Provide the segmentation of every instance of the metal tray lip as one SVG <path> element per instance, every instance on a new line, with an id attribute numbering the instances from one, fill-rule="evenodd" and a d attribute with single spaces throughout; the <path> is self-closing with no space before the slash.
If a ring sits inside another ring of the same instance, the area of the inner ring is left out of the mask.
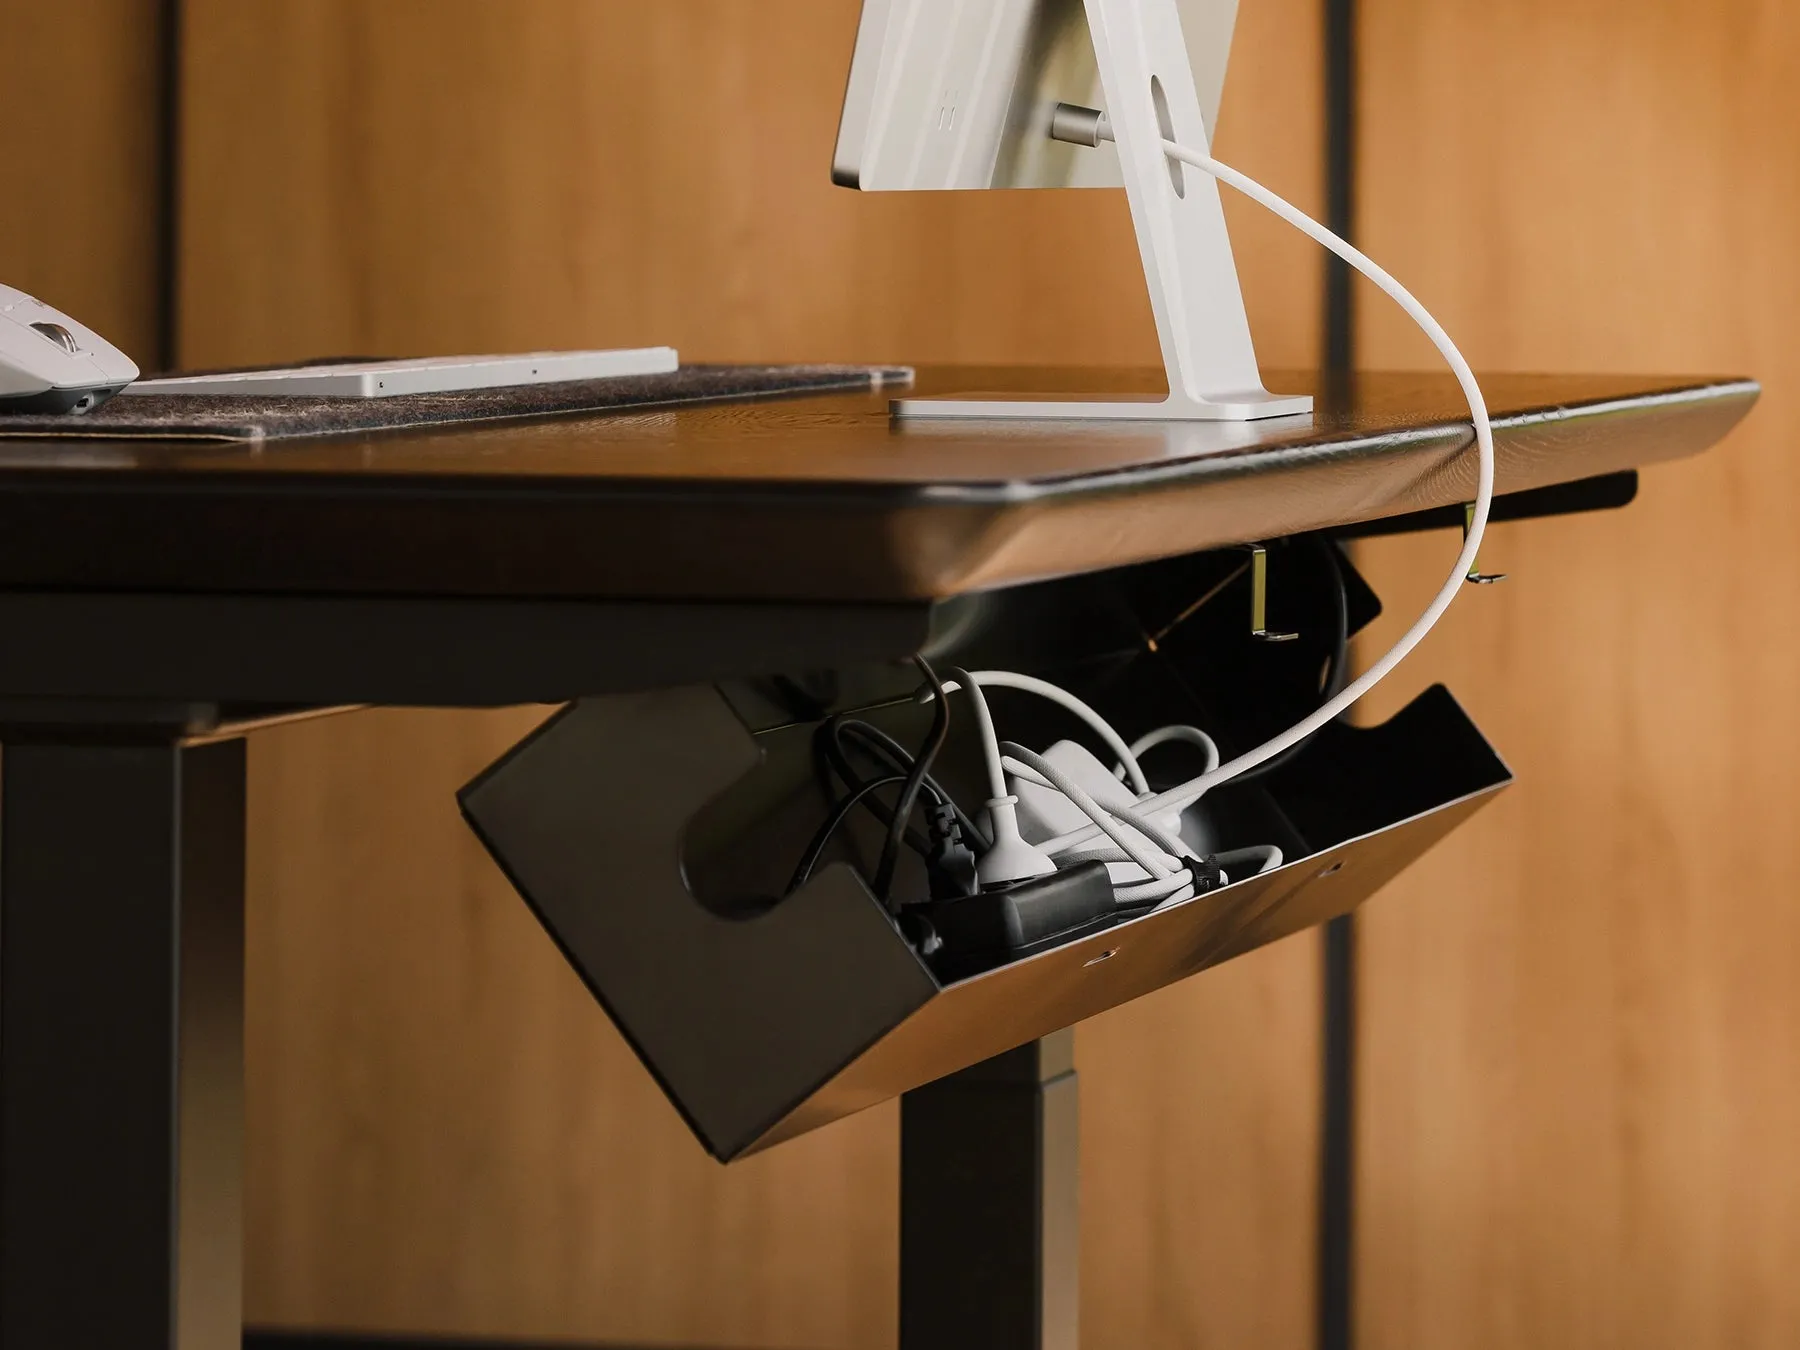
<path id="1" fill-rule="evenodd" d="M 1091 944 L 1104 948 L 1109 939 L 1194 906 L 1217 902 L 1259 882 L 1273 890 L 1272 879 L 1318 864 L 1323 860 L 1453 809 L 1495 796 L 1518 781 L 1510 766 L 1495 751 L 1495 756 L 1507 773 L 1505 777 L 1487 786 L 1467 792 L 1433 807 L 1399 819 L 1382 828 L 1363 833 L 1269 871 L 1248 877 L 1221 889 L 1193 897 L 1126 920 L 1113 927 L 948 984 L 940 984 L 940 994 L 956 991 Z"/>

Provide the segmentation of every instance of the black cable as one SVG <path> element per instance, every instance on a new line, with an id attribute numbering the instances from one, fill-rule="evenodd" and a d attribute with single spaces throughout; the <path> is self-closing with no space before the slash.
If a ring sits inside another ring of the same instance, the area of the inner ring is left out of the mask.
<path id="1" fill-rule="evenodd" d="M 917 758 L 889 734 L 869 722 L 856 718 L 841 716 L 831 719 L 826 744 L 834 768 L 841 779 L 854 773 L 843 744 L 846 737 L 859 743 L 859 748 L 882 763 L 885 768 L 903 777 L 910 773 Z M 938 805 L 948 804 L 948 793 L 928 774 L 921 787 Z"/>
<path id="2" fill-rule="evenodd" d="M 819 728 L 816 749 L 822 761 L 820 768 L 823 788 L 828 798 L 835 795 L 832 780 L 834 776 L 850 792 L 860 791 L 866 781 L 850 760 L 842 740 L 845 734 L 855 735 L 863 742 L 859 747 L 881 761 L 888 772 L 903 780 L 911 774 L 916 762 L 915 757 L 896 745 L 897 758 L 884 753 L 885 748 L 861 733 L 881 734 L 874 727 L 840 714 L 825 723 Z M 894 811 L 885 802 L 864 796 L 862 803 L 885 827 L 891 827 L 895 818 Z M 924 833 L 913 828 L 908 817 L 904 837 L 906 845 L 922 855 L 928 854 L 930 845 Z M 932 782 L 934 800 L 943 801 L 942 789 Z"/>
<path id="3" fill-rule="evenodd" d="M 849 786 L 856 786 L 846 775 L 850 771 L 841 740 L 842 736 L 851 736 L 861 742 L 864 750 L 882 761 L 893 772 L 903 775 L 911 773 L 916 757 L 892 737 L 875 725 L 859 719 L 833 719 L 835 726 L 826 743 L 828 751 L 836 751 L 832 765 Z M 986 844 L 986 834 L 929 772 L 923 780 L 922 789 L 930 794 L 938 807 L 951 809 L 959 826 L 966 836 Z M 887 823 L 885 812 L 881 818 Z"/>
<path id="4" fill-rule="evenodd" d="M 787 893 L 791 895 L 807 883 L 830 841 L 847 820 L 852 812 L 874 792 L 882 788 L 905 783 L 905 777 L 896 775 L 863 784 L 840 802 L 831 816 L 816 834 L 791 880 Z"/>
<path id="5" fill-rule="evenodd" d="M 1314 536 L 1315 542 L 1321 551 L 1331 575 L 1335 625 L 1333 646 L 1329 656 L 1321 702 L 1326 703 L 1336 697 L 1349 682 L 1349 621 L 1348 588 L 1343 559 L 1335 542 L 1323 536 Z M 1239 775 L 1235 781 L 1242 783 L 1262 778 L 1286 766 L 1304 751 L 1318 733 L 1308 737 L 1254 768 Z"/>
<path id="6" fill-rule="evenodd" d="M 933 668 L 922 655 L 913 659 L 932 687 L 935 698 L 934 719 L 930 734 L 902 788 L 894 809 L 894 816 L 874 880 L 874 892 L 892 909 L 891 892 L 906 828 L 923 782 L 948 738 L 950 718 L 948 696 Z"/>

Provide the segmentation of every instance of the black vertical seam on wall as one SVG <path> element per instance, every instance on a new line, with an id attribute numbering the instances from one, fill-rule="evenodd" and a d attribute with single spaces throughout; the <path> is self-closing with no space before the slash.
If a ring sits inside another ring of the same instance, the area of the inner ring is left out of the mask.
<path id="1" fill-rule="evenodd" d="M 157 337 L 156 364 L 161 371 L 175 370 L 179 361 L 179 330 L 181 223 L 182 72 L 183 0 L 161 0 L 159 19 L 159 104 L 157 202 L 156 311 Z"/>
<path id="2" fill-rule="evenodd" d="M 1355 242 L 1357 167 L 1357 0 L 1323 0 L 1325 37 L 1324 82 L 1326 224 L 1342 238 Z M 1355 274 L 1351 266 L 1332 254 L 1326 265 L 1324 308 L 1324 366 L 1328 372 L 1348 372 L 1355 367 Z"/>
<path id="3" fill-rule="evenodd" d="M 1329 922 L 1323 935 L 1321 1092 L 1317 1272 L 1317 1343 L 1321 1350 L 1351 1350 L 1355 1342 L 1355 1127 L 1357 934 L 1354 914 Z M 1354 241 L 1356 221 L 1358 76 L 1356 0 L 1324 0 L 1324 97 L 1327 225 L 1343 238 Z M 1324 285 L 1323 363 L 1327 379 L 1347 377 L 1356 365 L 1355 296 L 1353 270 L 1334 255 L 1327 262 Z"/>

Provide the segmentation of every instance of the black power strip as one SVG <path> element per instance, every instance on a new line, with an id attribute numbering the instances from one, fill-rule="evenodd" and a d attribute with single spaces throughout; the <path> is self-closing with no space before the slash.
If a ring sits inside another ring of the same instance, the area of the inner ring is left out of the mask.
<path id="1" fill-rule="evenodd" d="M 960 978 L 1114 926 L 1134 911 L 1119 910 L 1106 865 L 1095 861 L 1041 878 L 917 907 L 913 911 L 923 916 L 940 944 L 931 960 L 942 976 Z"/>

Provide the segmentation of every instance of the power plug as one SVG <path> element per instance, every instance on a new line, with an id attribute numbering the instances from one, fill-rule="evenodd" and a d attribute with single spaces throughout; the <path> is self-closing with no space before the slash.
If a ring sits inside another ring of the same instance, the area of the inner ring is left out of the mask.
<path id="1" fill-rule="evenodd" d="M 981 887 L 976 856 L 964 840 L 954 804 L 943 803 L 934 807 L 928 816 L 932 848 L 927 864 L 932 900 L 941 900 L 968 897 L 979 893 Z"/>
<path id="2" fill-rule="evenodd" d="M 992 800 L 987 805 L 994 845 L 980 858 L 978 875 L 983 888 L 989 888 L 1052 875 L 1058 870 L 1050 856 L 1021 837 L 1017 815 L 1018 798 L 1011 796 Z"/>

